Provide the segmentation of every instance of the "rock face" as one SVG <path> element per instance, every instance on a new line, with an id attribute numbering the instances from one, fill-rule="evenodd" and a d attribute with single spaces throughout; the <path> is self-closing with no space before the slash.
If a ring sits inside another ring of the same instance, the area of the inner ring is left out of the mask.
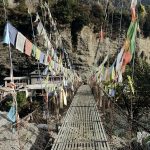
<path id="1" fill-rule="evenodd" d="M 14 8 L 20 4 L 18 3 L 16 3 L 15 0 L 7 0 L 8 6 L 10 8 Z"/>
<path id="2" fill-rule="evenodd" d="M 138 38 L 139 50 L 138 55 L 143 59 L 147 61 L 149 64 L 150 62 L 150 38 L 145 38 L 147 39 L 141 38 L 139 40 Z"/>
<path id="3" fill-rule="evenodd" d="M 72 65 L 76 68 L 74 69 L 80 70 L 80 73 L 87 71 L 88 71 L 89 67 L 93 66 L 95 54 L 98 47 L 98 39 L 96 38 L 96 34 L 94 34 L 91 28 L 87 26 L 84 26 L 80 32 L 78 33 L 77 38 L 77 44 L 75 50 L 73 47 L 72 40 L 71 31 L 70 29 L 66 29 L 61 32 L 62 35 L 65 40 L 68 50 L 68 51 Z"/>
<path id="4" fill-rule="evenodd" d="M 87 72 L 88 74 L 90 68 L 99 64 L 97 63 L 103 61 L 101 60 L 100 59 L 106 56 L 108 52 L 111 56 L 113 55 L 117 52 L 118 46 L 118 40 L 115 40 L 113 41 L 108 38 L 104 39 L 104 41 L 103 42 L 99 42 L 99 37 L 98 33 L 94 33 L 92 27 L 88 26 L 84 26 L 81 30 L 81 31 L 77 33 L 77 43 L 76 48 L 73 48 L 71 30 L 69 27 L 64 29 L 62 29 L 61 34 L 63 37 L 67 46 L 68 54 L 69 52 L 69 57 L 71 61 L 74 68 L 79 71 L 80 74 L 87 75 Z"/>
<path id="5" fill-rule="evenodd" d="M 24 0 L 25 3 L 29 11 L 33 13 L 34 12 L 35 14 L 36 10 L 36 7 L 39 5 L 40 1 L 41 0 Z M 22 5 L 20 1 L 18 0 L 7 0 L 8 8 L 12 8 L 12 9 L 17 7 L 18 6 Z"/>
<path id="6" fill-rule="evenodd" d="M 84 58 L 83 61 L 85 60 L 85 62 L 89 65 L 87 66 L 91 66 L 93 64 L 96 50 L 98 45 L 98 39 L 97 41 L 96 36 L 89 27 L 85 26 L 82 30 L 79 36 L 78 35 L 78 39 L 77 52 L 80 58 Z M 83 56 L 85 57 L 82 57 Z"/>
<path id="7" fill-rule="evenodd" d="M 80 70 L 78 71 L 82 74 L 87 74 L 87 73 L 92 66 L 97 65 L 99 64 L 97 63 L 103 61 L 99 59 L 103 58 L 109 53 L 111 58 L 114 54 L 114 58 L 117 54 L 117 53 L 123 45 L 124 40 L 125 38 L 125 34 L 123 35 L 121 39 L 111 40 L 109 38 L 105 38 L 104 41 L 99 43 L 99 41 L 98 34 L 93 32 L 93 30 L 92 28 L 88 26 L 84 26 L 80 32 L 78 32 L 76 49 L 73 49 L 72 39 L 71 32 L 70 28 L 66 28 L 61 31 L 62 36 L 63 36 L 68 49 L 69 57 L 75 69 Z M 149 64 L 150 62 L 150 48 L 149 50 L 150 44 L 150 40 L 149 38 L 145 39 L 143 38 L 139 38 L 141 39 L 137 39 L 137 45 L 136 52 L 141 58 L 146 60 Z"/>

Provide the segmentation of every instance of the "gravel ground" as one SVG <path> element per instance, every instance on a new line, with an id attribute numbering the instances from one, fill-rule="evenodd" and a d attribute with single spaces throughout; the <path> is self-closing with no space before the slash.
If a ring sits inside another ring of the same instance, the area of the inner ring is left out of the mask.
<path id="1" fill-rule="evenodd" d="M 19 132 L 13 132 L 12 128 L 12 124 L 8 121 L 6 117 L 6 113 L 2 112 L 0 112 L 1 116 L 0 114 L 0 150 L 19 150 L 21 149 L 30 150 L 30 149 L 35 142 L 37 137 L 39 133 L 39 132 L 38 128 L 32 123 L 28 124 L 24 125 L 26 126 L 20 127 Z"/>

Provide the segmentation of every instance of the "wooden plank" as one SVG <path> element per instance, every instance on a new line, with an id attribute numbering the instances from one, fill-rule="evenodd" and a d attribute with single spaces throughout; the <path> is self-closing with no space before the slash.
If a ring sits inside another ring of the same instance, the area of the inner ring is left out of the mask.
<path id="1" fill-rule="evenodd" d="M 66 115 L 64 121 L 60 130 L 57 138 L 54 142 L 52 149 L 53 150 L 110 150 L 110 148 L 107 141 L 106 134 L 104 130 L 98 110 L 93 96 L 92 95 L 88 86 L 81 86 L 77 94 L 74 98 Z"/>

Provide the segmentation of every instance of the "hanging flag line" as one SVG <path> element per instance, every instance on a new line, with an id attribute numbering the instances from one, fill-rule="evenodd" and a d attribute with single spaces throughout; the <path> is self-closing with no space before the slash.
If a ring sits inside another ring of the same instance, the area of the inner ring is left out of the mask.
<path id="1" fill-rule="evenodd" d="M 44 44 L 43 42 L 44 45 L 48 50 L 51 49 L 51 53 L 50 55 L 54 58 L 52 59 L 56 60 L 61 67 L 62 65 L 62 53 L 59 58 L 58 60 L 58 58 L 55 50 L 54 49 L 54 48 L 50 41 L 46 31 L 42 23 L 39 14 L 38 16 L 38 12 L 36 18 L 35 22 L 38 22 L 37 29 L 39 35 L 42 36 L 43 36 L 44 40 Z M 48 67 L 46 67 L 44 71 L 44 74 L 47 75 L 48 75 Z M 62 70 L 62 71 L 67 78 L 67 71 L 64 71 L 63 67 Z M 66 55 L 66 57 L 68 57 L 67 53 L 66 52 L 67 51 L 63 51 L 63 55 L 65 53 Z M 57 63 L 55 63 L 54 66 L 56 68 L 58 66 Z M 47 51 L 47 56 L 49 53 L 49 51 Z M 54 74 L 54 71 L 53 73 L 51 69 L 52 74 Z M 44 57 L 43 55 L 42 59 Z M 49 58 L 50 60 L 50 57 Z"/>
<path id="2" fill-rule="evenodd" d="M 54 47 L 51 43 L 46 31 L 46 30 L 43 25 L 40 18 L 39 14 L 37 12 L 36 20 L 33 22 L 38 22 L 37 27 L 37 29 L 39 36 L 42 36 L 44 40 L 43 44 L 47 49 L 51 49 L 51 54 L 50 55 L 56 59 L 58 62 L 58 56 L 57 58 L 56 51 L 55 52 Z M 68 55 L 65 49 L 63 47 L 63 52 L 62 50 L 63 54 L 67 55 L 66 56 L 67 61 L 68 59 Z M 67 64 L 70 64 L 70 61 L 68 61 Z M 60 43 L 59 46 L 61 46 Z M 58 42 L 61 43 L 63 42 Z"/>
<path id="3" fill-rule="evenodd" d="M 41 5 L 42 10 L 44 7 L 44 11 L 43 18 L 47 18 L 46 17 L 47 14 L 49 18 L 50 32 L 52 29 L 54 32 L 55 36 L 56 40 L 55 38 L 55 43 L 56 45 L 54 46 L 52 45 L 50 41 L 51 41 L 51 32 L 50 33 L 50 35 L 48 35 L 45 29 L 45 22 L 44 25 L 43 25 L 39 15 L 38 14 L 37 12 L 36 19 L 34 22 L 38 22 L 37 28 L 39 36 L 40 35 L 44 37 L 42 38 L 46 41 L 43 42 L 44 46 L 48 48 L 49 49 L 51 49 L 51 57 L 56 51 L 56 49 L 61 47 L 63 46 L 62 43 L 63 43 L 62 41 L 62 37 L 58 30 L 56 26 L 57 23 L 56 22 L 53 18 L 50 11 L 48 4 L 45 1 L 45 3 Z M 65 48 L 60 49 L 62 50 L 63 54 L 65 54 L 67 60 L 66 62 L 70 68 L 71 69 L 72 69 L 71 64 L 69 60 L 68 54 L 65 49 Z M 31 16 L 31 11 L 29 7 L 28 10 L 28 12 Z M 33 2 L 30 0 L 30 4 L 31 3 Z M 57 34 L 56 36 L 56 32 L 57 30 Z M 48 54 L 48 51 L 47 52 Z"/>
<path id="4" fill-rule="evenodd" d="M 113 97 L 115 95 L 114 93 L 114 89 L 116 85 L 116 83 L 121 83 L 123 80 L 122 75 L 125 71 L 127 64 L 129 64 L 130 63 L 135 52 L 136 39 L 137 31 L 138 33 L 139 20 L 138 18 L 135 9 L 136 11 L 137 0 L 132 0 L 131 5 L 131 11 L 132 19 L 129 27 L 127 32 L 127 36 L 123 46 L 117 56 L 117 57 L 111 67 L 105 67 L 105 65 L 108 59 L 108 54 L 98 68 L 96 69 L 96 73 L 93 79 L 93 75 L 91 78 L 94 82 L 100 83 L 101 82 L 107 83 L 107 86 L 105 86 L 105 90 L 107 90 L 109 94 L 109 95 Z M 130 85 L 131 91 L 134 95 L 134 91 L 133 82 L 130 76 L 128 76 L 129 83 Z"/>
<path id="5" fill-rule="evenodd" d="M 60 59 L 59 61 L 55 54 L 53 57 L 48 54 L 46 54 L 43 52 L 34 44 L 29 40 L 13 26 L 12 25 L 8 20 L 5 26 L 4 33 L 3 43 L 14 46 L 16 49 L 22 53 L 25 53 L 26 55 L 34 57 L 37 60 L 42 64 L 46 65 L 47 66 L 47 70 L 49 70 L 54 74 L 59 73 L 63 73 L 64 75 L 63 84 L 65 87 L 66 83 L 70 82 L 72 83 L 71 85 L 73 86 L 75 82 L 75 81 L 79 81 L 81 80 L 76 73 L 71 71 L 71 70 L 64 67 Z M 56 93 L 56 87 L 58 88 L 59 86 L 59 93 L 61 93 L 61 100 L 60 107 L 62 108 L 64 103 L 64 105 L 67 105 L 67 98 L 66 100 L 67 95 L 67 91 L 65 92 L 62 85 L 54 84 L 50 84 L 48 83 L 49 77 L 48 75 L 46 79 L 41 85 L 46 91 L 47 96 L 48 94 L 48 93 L 52 92 Z M 12 122 L 15 123 L 17 120 L 17 101 L 14 101 L 14 103 L 10 109 L 10 110 L 7 115 L 8 119 Z"/>
<path id="6" fill-rule="evenodd" d="M 65 86 L 67 81 L 65 80 L 68 79 L 68 81 L 72 82 L 72 87 L 74 83 L 74 81 L 79 81 L 81 80 L 77 74 L 68 69 L 64 67 L 63 66 L 62 61 L 58 59 L 57 55 L 56 55 L 52 57 L 51 55 L 43 53 L 38 47 L 29 40 L 13 26 L 12 25 L 11 23 L 7 21 L 6 26 L 5 24 L 3 43 L 10 45 L 9 46 L 10 55 L 11 67 L 10 75 L 11 77 L 11 82 L 13 82 L 13 72 L 11 54 L 11 45 L 12 45 L 18 50 L 22 53 L 24 53 L 29 56 L 31 56 L 38 60 L 41 64 L 43 64 L 47 66 L 47 70 L 49 70 L 56 73 L 64 73 L 65 78 L 66 79 L 62 81 L 66 83 L 62 84 Z M 17 106 L 16 93 L 14 89 L 13 94 L 13 103 L 7 115 L 7 118 L 14 124 L 15 122 L 18 123 L 18 113 Z M 66 105 L 67 105 L 67 98 L 66 100 L 67 95 L 67 91 L 65 92 L 61 85 L 60 89 L 61 88 L 62 98 L 61 99 L 60 108 L 63 108 L 63 104 Z M 58 87 L 58 85 L 56 83 L 54 86 L 46 84 L 48 85 L 44 86 L 44 87 L 46 91 L 47 99 L 48 101 L 48 93 L 51 91 L 55 91 L 56 93 L 56 87 Z M 5 20 L 7 20 L 6 16 L 6 12 L 4 0 L 3 0 L 5 12 Z M 14 83 L 10 83 L 13 84 L 13 87 L 11 88 L 16 89 L 14 88 L 15 84 Z"/>
<path id="7" fill-rule="evenodd" d="M 56 48 L 63 47 L 62 50 L 62 52 L 66 55 L 67 63 L 70 68 L 71 69 L 72 69 L 71 64 L 69 59 L 68 54 L 66 50 L 63 46 L 63 43 L 62 38 L 63 38 L 59 31 L 57 27 L 57 25 L 56 20 L 55 22 L 51 14 L 50 9 L 47 3 L 45 1 L 44 5 L 41 6 L 44 7 L 46 9 L 47 9 L 50 22 L 50 27 L 51 25 L 55 33 L 57 34 L 58 32 L 58 36 L 56 35 L 55 36 L 56 39 L 55 40 Z M 50 41 L 51 39 L 51 34 L 50 36 Z M 57 30 L 57 33 L 56 32 Z"/>
<path id="8" fill-rule="evenodd" d="M 67 77 L 67 72 L 70 76 L 70 74 L 75 74 L 76 77 L 78 75 L 74 72 L 72 73 L 71 70 L 64 67 L 63 66 L 61 62 L 60 64 L 60 61 L 57 56 L 55 52 L 54 54 L 54 50 L 52 46 L 48 48 L 51 49 L 51 56 L 50 54 L 46 54 L 43 52 L 34 44 L 29 40 L 13 26 L 12 25 L 10 22 L 7 22 L 5 28 L 4 32 L 4 36 L 3 43 L 7 44 L 11 44 L 12 45 L 18 50 L 22 53 L 25 53 L 26 55 L 34 57 L 37 60 L 42 64 L 46 65 L 50 71 L 54 72 L 55 74 L 58 73 L 65 73 L 66 79 Z M 42 29 L 43 32 L 46 32 L 44 31 L 46 30 Z M 50 43 L 49 43 L 50 45 L 52 44 Z"/>

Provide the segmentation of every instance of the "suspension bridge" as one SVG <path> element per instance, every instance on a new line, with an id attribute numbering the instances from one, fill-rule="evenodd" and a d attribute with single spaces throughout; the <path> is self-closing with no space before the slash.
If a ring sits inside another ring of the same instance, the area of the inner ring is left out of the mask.
<path id="1" fill-rule="evenodd" d="M 54 142 L 53 147 L 52 145 L 52 150 L 79 150 L 110 150 L 109 142 L 108 141 L 105 130 L 104 129 L 102 120 L 95 101 L 93 96 L 88 85 L 82 85 L 79 89 L 73 100 L 71 105 L 70 106 L 64 119 L 64 121 L 61 127 L 57 137 Z"/>

